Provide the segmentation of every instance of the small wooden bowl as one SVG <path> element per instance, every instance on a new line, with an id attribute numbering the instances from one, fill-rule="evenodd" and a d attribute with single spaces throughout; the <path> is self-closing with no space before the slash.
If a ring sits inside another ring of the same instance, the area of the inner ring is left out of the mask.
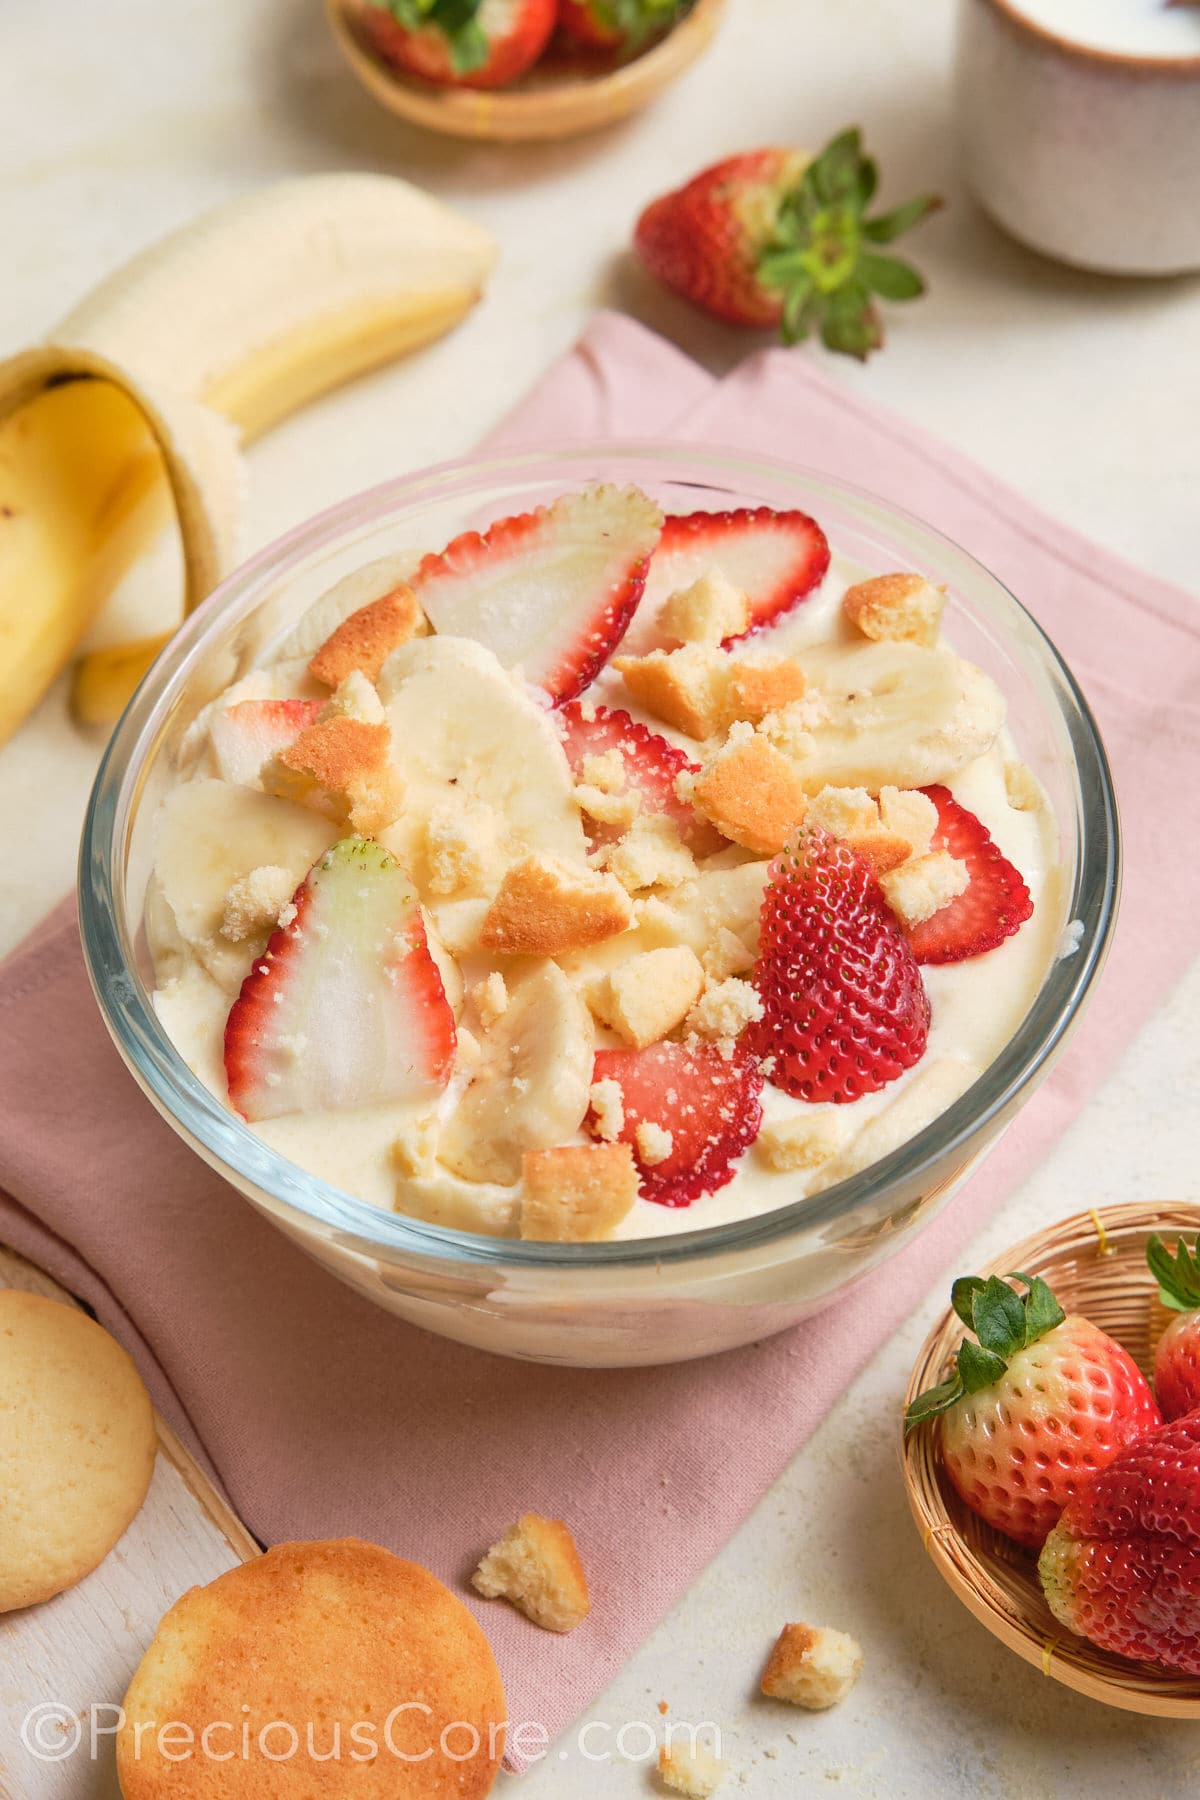
<path id="1" fill-rule="evenodd" d="M 1200 1677 L 1123 1659 L 1069 1633 L 1048 1610 L 1038 1582 L 1035 1556 L 997 1533 L 965 1506 L 942 1471 L 938 1429 L 924 1426 L 903 1442 L 903 1470 L 910 1510 L 937 1569 L 976 1618 L 1017 1654 L 1071 1689 L 1114 1707 L 1149 1716 L 1200 1719 Z M 1122 1344 L 1148 1375 L 1152 1366 L 1152 1344 L 1162 1326 L 1155 1313 L 1156 1285 L 1145 1263 L 1146 1241 L 1157 1230 L 1170 1242 L 1175 1234 L 1200 1232 L 1200 1204 L 1166 1203 L 1119 1206 L 1077 1215 L 1022 1242 L 980 1272 L 983 1276 L 1018 1271 L 1045 1277 L 1065 1310 L 1081 1312 Z M 947 1377 L 965 1328 L 950 1311 L 927 1339 L 912 1374 L 905 1401 Z"/>
<path id="2" fill-rule="evenodd" d="M 601 61 L 591 67 L 583 60 L 564 69 L 551 59 L 508 88 L 489 91 L 434 86 L 394 68 L 375 53 L 356 24 L 366 0 L 326 0 L 327 17 L 341 50 L 360 81 L 387 108 L 408 121 L 442 133 L 465 138 L 515 142 L 567 138 L 609 125 L 649 103 L 709 46 L 723 15 L 728 0 L 697 0 L 691 11 L 664 37 L 636 58 L 618 65 Z"/>

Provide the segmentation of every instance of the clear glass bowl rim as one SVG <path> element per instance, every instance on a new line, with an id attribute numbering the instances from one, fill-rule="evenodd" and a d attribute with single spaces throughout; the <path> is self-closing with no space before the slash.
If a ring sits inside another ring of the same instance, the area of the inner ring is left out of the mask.
<path id="1" fill-rule="evenodd" d="M 93 786 L 82 832 L 78 888 L 80 929 L 89 979 L 109 1031 L 140 1083 L 214 1163 L 269 1194 L 303 1232 L 315 1225 L 345 1247 L 398 1264 L 404 1258 L 514 1270 L 620 1269 L 686 1262 L 763 1247 L 852 1213 L 890 1187 L 917 1182 L 936 1171 L 1014 1104 L 1059 1050 L 1107 955 L 1120 895 L 1120 852 L 1117 804 L 1108 760 L 1092 713 L 1070 670 L 1034 617 L 991 571 L 934 526 L 875 494 L 802 465 L 666 441 L 636 440 L 539 446 L 538 450 L 469 457 L 389 480 L 318 513 L 244 562 L 190 615 L 145 676 L 113 732 Z M 609 461 L 646 465 L 647 478 L 753 492 L 756 475 L 860 506 L 864 503 L 951 550 L 994 586 L 1028 623 L 1050 667 L 1078 773 L 1077 864 L 1065 916 L 1083 927 L 1076 951 L 1054 961 L 1027 1015 L 997 1058 L 958 1101 L 893 1153 L 836 1186 L 746 1220 L 658 1237 L 567 1246 L 466 1233 L 382 1210 L 318 1179 L 273 1151 L 202 1085 L 167 1038 L 126 949 L 115 878 L 146 752 L 171 701 L 185 685 L 208 630 L 253 610 L 258 588 L 355 529 L 370 528 L 394 510 L 532 474 L 552 461 L 566 489 L 573 474 Z"/>

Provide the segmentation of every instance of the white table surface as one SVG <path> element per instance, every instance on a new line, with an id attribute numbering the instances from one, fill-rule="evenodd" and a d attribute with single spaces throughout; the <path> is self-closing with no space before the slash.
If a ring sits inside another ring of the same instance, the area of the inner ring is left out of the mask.
<path id="1" fill-rule="evenodd" d="M 1200 288 L 1195 281 L 1122 283 L 1070 273 L 1026 253 L 995 231 L 961 192 L 949 113 L 950 0 L 736 0 L 715 52 L 649 114 L 599 137 L 551 149 L 471 147 L 419 136 L 375 109 L 342 69 L 312 0 L 57 0 L 53 7 L 11 0 L 0 13 L 0 353 L 31 340 L 95 280 L 145 242 L 207 205 L 289 172 L 361 165 L 423 182 L 495 230 L 505 254 L 485 304 L 451 339 L 292 420 L 254 450 L 246 549 L 256 548 L 318 507 L 392 474 L 466 452 L 602 304 L 628 307 L 719 372 L 737 359 L 745 343 L 652 290 L 623 257 L 631 224 L 644 200 L 724 152 L 766 141 L 817 143 L 846 122 L 861 121 L 885 168 L 884 200 L 937 187 L 952 204 L 911 246 L 933 289 L 926 302 L 892 313 L 888 348 L 864 369 L 839 358 L 836 375 L 946 437 L 1069 522 L 1165 577 L 1195 586 Z M 890 1427 L 912 1357 L 941 1300 L 935 1294 L 873 1363 L 714 1564 L 603 1696 L 592 1716 L 609 1725 L 658 1717 L 661 1698 L 683 1719 L 719 1721 L 733 1768 L 727 1790 L 764 1797 L 824 1793 L 920 1800 L 950 1791 L 1000 1800 L 1183 1796 L 1200 1782 L 1200 1727 L 1137 1720 L 1074 1697 L 1002 1651 L 942 1587 L 907 1520 Z M 1011 1200 L 977 1244 L 980 1257 L 1083 1204 L 1197 1193 L 1191 1097 L 1200 1079 L 1196 966 L 1036 1177 Z M 79 821 L 100 745 L 69 723 L 61 684 L 0 758 L 0 949 L 15 941 L 71 883 Z M 867 1670 L 853 1698 L 831 1715 L 802 1715 L 752 1698 L 762 1653 L 789 1616 L 852 1629 L 866 1648 Z M 597 1765 L 581 1755 L 570 1733 L 520 1786 L 525 1800 L 645 1795 L 657 1785 L 636 1757 Z"/>

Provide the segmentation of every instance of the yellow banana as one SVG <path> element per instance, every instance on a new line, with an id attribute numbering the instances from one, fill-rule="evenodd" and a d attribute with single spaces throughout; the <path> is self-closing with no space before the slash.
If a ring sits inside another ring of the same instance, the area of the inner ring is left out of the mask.
<path id="1" fill-rule="evenodd" d="M 245 476 L 239 447 L 325 390 L 439 336 L 477 301 L 495 258 L 490 236 L 411 185 L 383 176 L 348 174 L 299 178 L 236 201 L 161 241 L 95 290 L 42 344 L 0 364 L 0 742 L 12 733 L 61 669 L 93 615 L 165 521 L 173 518 L 181 536 L 187 611 L 234 565 Z M 91 654 L 77 668 L 72 705 L 89 722 L 112 721 L 171 630 L 162 635 Z"/>

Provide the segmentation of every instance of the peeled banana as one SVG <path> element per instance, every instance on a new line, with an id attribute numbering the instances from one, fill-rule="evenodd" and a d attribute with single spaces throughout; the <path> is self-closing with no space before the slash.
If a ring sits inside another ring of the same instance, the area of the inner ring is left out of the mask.
<path id="1" fill-rule="evenodd" d="M 96 611 L 166 519 L 176 520 L 183 552 L 186 611 L 194 607 L 234 564 L 245 479 L 241 445 L 331 387 L 435 338 L 456 323 L 477 301 L 496 257 L 491 236 L 408 183 L 381 175 L 337 174 L 294 179 L 228 204 L 155 245 L 101 285 L 40 344 L 0 364 L 0 742 L 13 732 L 53 680 Z M 78 668 L 72 699 L 78 716 L 96 723 L 114 719 L 169 632 L 159 637 L 95 653 Z"/>

